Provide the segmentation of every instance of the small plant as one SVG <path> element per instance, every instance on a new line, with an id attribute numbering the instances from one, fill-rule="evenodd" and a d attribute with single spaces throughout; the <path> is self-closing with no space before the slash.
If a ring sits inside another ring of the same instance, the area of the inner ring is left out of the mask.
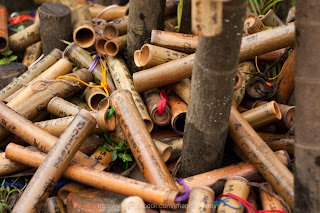
<path id="1" fill-rule="evenodd" d="M 277 3 L 284 1 L 285 0 L 249 0 L 249 3 L 251 7 L 252 11 L 258 15 L 264 15 L 269 9 L 273 8 L 275 12 L 276 12 L 275 8 L 274 8 Z M 251 11 L 248 6 L 248 12 L 252 12 Z"/>
<path id="2" fill-rule="evenodd" d="M 132 159 L 131 154 L 128 154 L 127 151 L 131 151 L 130 150 L 129 146 L 125 146 L 124 143 L 124 141 L 121 141 L 121 142 L 117 144 L 113 143 L 110 145 L 103 146 L 97 149 L 97 151 L 105 151 L 112 152 L 112 160 L 115 161 L 118 157 L 124 162 L 128 162 L 132 161 Z"/>
<path id="3" fill-rule="evenodd" d="M 1 53 L 2 56 L 4 56 L 4 58 L 0 59 L 0 65 L 3 65 L 16 60 L 17 58 L 17 56 L 15 55 L 10 55 L 13 53 L 12 50 L 9 49 L 9 46 L 7 49 L 2 52 Z"/>

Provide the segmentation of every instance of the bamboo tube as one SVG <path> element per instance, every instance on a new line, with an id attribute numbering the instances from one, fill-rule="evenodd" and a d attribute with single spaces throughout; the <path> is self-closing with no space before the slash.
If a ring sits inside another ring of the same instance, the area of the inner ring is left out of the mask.
<path id="1" fill-rule="evenodd" d="M 101 102 L 108 97 L 104 90 L 100 88 L 89 88 L 91 87 L 87 88 L 84 94 L 84 98 L 91 110 L 98 110 Z"/>
<path id="2" fill-rule="evenodd" d="M 192 4 L 191 8 L 192 22 L 192 32 L 197 35 L 210 37 L 215 36 L 221 33 L 222 31 L 222 20 L 223 18 L 222 13 L 223 9 L 223 4 L 224 0 L 214 1 L 199 0 L 195 0 L 191 2 Z"/>
<path id="3" fill-rule="evenodd" d="M 260 197 L 262 205 L 262 209 L 265 210 L 282 210 L 284 211 L 283 205 L 281 203 L 277 198 L 272 195 L 268 193 L 263 190 L 260 189 Z M 274 193 L 274 191 L 271 185 L 267 183 L 265 187 L 270 191 Z"/>
<path id="4" fill-rule="evenodd" d="M 124 16 L 126 17 L 119 18 L 107 23 L 107 24 L 104 25 L 103 30 L 104 36 L 109 39 L 113 39 L 127 33 L 127 27 L 129 18 L 128 16 Z"/>
<path id="5" fill-rule="evenodd" d="M 284 24 L 281 20 L 274 12 L 272 9 L 268 9 L 270 10 L 261 18 L 261 22 L 262 21 L 264 25 L 272 27 L 275 27 L 284 25 Z"/>
<path id="6" fill-rule="evenodd" d="M 256 209 L 258 209 L 257 197 L 255 193 L 251 188 L 247 199 L 247 201 Z M 250 213 L 247 208 L 246 210 L 245 208 L 244 213 Z"/>
<path id="7" fill-rule="evenodd" d="M 294 21 L 295 19 L 295 17 L 296 9 L 294 5 L 293 7 L 291 7 L 288 13 L 288 15 L 286 21 L 287 24 Z"/>
<path id="8" fill-rule="evenodd" d="M 48 199 L 47 199 L 43 207 L 43 212 L 46 213 L 55 213 L 57 212 L 62 213 L 66 213 L 66 207 L 61 199 L 57 197 L 52 197 Z"/>
<path id="9" fill-rule="evenodd" d="M 6 10 L 7 10 L 5 6 L 1 5 L 0 6 L 0 11 L 1 9 L 0 16 L 0 52 L 1 52 L 7 49 L 9 43 L 8 40 L 8 31 L 7 26 L 8 20 L 8 15 Z"/>
<path id="10" fill-rule="evenodd" d="M 59 117 L 66 117 L 74 115 L 78 113 L 82 108 L 74 104 L 59 97 L 53 97 L 48 104 L 47 109 L 48 112 L 53 115 Z"/>
<path id="11" fill-rule="evenodd" d="M 93 153 L 90 157 L 103 164 L 109 169 L 113 160 L 112 157 L 112 152 L 106 151 L 97 151 Z M 107 145 L 109 144 L 104 144 Z"/>
<path id="12" fill-rule="evenodd" d="M 89 111 L 91 110 L 85 101 L 81 98 L 77 96 L 73 96 L 69 98 L 68 101 L 73 104 L 81 108 L 85 109 Z"/>
<path id="13" fill-rule="evenodd" d="M 39 81 L 44 80 L 54 80 L 58 77 L 69 73 L 72 71 L 72 66 L 70 62 L 66 58 L 62 58 L 37 77 L 31 81 L 29 85 L 8 103 L 7 104 L 9 107 L 14 108 L 22 103 L 30 97 L 35 94 L 39 92 L 43 86 Z"/>
<path id="14" fill-rule="evenodd" d="M 65 49 L 64 54 L 66 56 L 80 68 L 84 68 L 89 69 L 92 64 L 94 61 L 88 53 L 83 49 L 75 43 L 72 43 Z M 98 65 L 93 69 L 92 74 L 96 82 L 99 83 L 103 80 L 102 74 L 102 70 L 100 64 L 96 64 Z M 116 89 L 111 78 L 110 74 L 107 72 L 106 77 L 107 84 L 109 85 L 112 90 Z"/>
<path id="15" fill-rule="evenodd" d="M 5 157 L 5 152 L 1 152 L 0 155 L 0 176 L 4 176 L 9 175 L 23 171 L 28 169 L 30 167 L 24 164 L 18 163 L 10 160 Z"/>
<path id="16" fill-rule="evenodd" d="M 128 197 L 121 202 L 121 213 L 146 213 L 145 204 L 143 200 L 140 197 L 136 196 L 131 196 L 129 197 Z"/>
<path id="17" fill-rule="evenodd" d="M 66 130 L 61 136 L 54 146 L 50 151 L 48 155 L 31 179 L 17 203 L 15 205 L 13 212 L 32 212 L 40 209 L 58 181 L 84 141 L 89 135 L 91 131 L 96 124 L 96 120 L 92 117 L 90 113 L 85 110 L 80 110 Z"/>
<path id="18" fill-rule="evenodd" d="M 187 78 L 183 80 L 170 85 L 169 84 L 169 88 L 173 90 L 188 106 L 189 102 L 189 101 L 191 89 L 191 80 Z"/>
<path id="19" fill-rule="evenodd" d="M 172 152 L 170 157 L 168 161 L 169 162 L 175 161 L 176 160 L 180 157 L 183 145 L 183 138 L 181 137 L 168 137 L 170 138 L 166 138 L 163 142 L 170 146 L 172 148 Z"/>
<path id="20" fill-rule="evenodd" d="M 245 200 L 247 200 L 249 194 L 250 188 L 249 183 L 245 178 L 237 176 L 233 176 L 233 177 L 228 178 L 225 184 L 224 191 L 223 189 L 223 194 L 225 195 L 229 193 L 233 194 Z M 218 207 L 217 213 L 230 212 L 238 213 L 242 213 L 244 211 L 244 207 L 240 209 L 235 209 L 231 208 L 230 206 L 238 207 L 240 207 L 242 203 L 240 201 L 233 199 L 228 199 L 223 202 L 227 203 L 229 206 L 225 205 L 224 203 L 220 203 Z"/>
<path id="21" fill-rule="evenodd" d="M 167 2 L 166 0 L 165 14 L 166 18 L 168 16 L 175 15 L 177 11 L 178 2 L 174 0 L 168 0 Z"/>
<path id="22" fill-rule="evenodd" d="M 295 136 L 287 135 L 275 134 L 271 133 L 257 132 L 257 133 L 262 139 L 267 140 L 273 140 L 288 139 L 295 139 Z"/>
<path id="23" fill-rule="evenodd" d="M 270 141 L 266 141 L 266 144 L 274 151 L 282 150 L 286 150 L 287 151 L 289 155 L 293 156 L 294 154 L 294 145 L 295 147 L 294 139 L 279 139 L 281 140 Z"/>
<path id="24" fill-rule="evenodd" d="M 154 124 L 155 123 L 156 125 L 163 126 L 168 125 L 171 119 L 171 112 L 169 107 L 167 106 L 169 105 L 165 105 L 164 109 L 161 115 L 159 115 L 158 108 L 158 104 L 162 99 L 160 96 L 160 90 L 158 89 L 154 89 L 146 92 L 144 92 L 144 96 L 147 103 L 148 111 L 149 109 L 150 116 Z"/>
<path id="25" fill-rule="evenodd" d="M 105 55 L 108 53 L 105 51 L 105 47 L 104 49 L 106 42 L 107 44 L 108 39 L 106 37 L 102 36 L 97 36 L 96 38 L 95 45 L 96 51 L 103 55 Z"/>
<path id="26" fill-rule="evenodd" d="M 231 137 L 240 147 L 246 154 L 250 160 L 257 168 L 269 183 L 274 187 L 278 194 L 284 198 L 291 208 L 293 208 L 293 176 L 291 172 L 277 159 L 270 149 L 259 136 L 245 120 L 235 108 L 233 105 L 231 109 L 229 129 L 229 133 Z"/>
<path id="27" fill-rule="evenodd" d="M 215 198 L 215 194 L 213 190 L 211 188 L 204 186 L 200 186 L 193 188 L 191 191 L 188 201 L 187 213 L 211 213 L 213 209 L 214 208 L 212 204 Z"/>
<path id="28" fill-rule="evenodd" d="M 122 18 L 127 15 L 129 7 L 127 6 L 121 6 L 115 7 L 108 9 L 101 14 L 102 11 L 106 9 L 106 6 L 98 5 L 100 6 L 96 6 L 90 7 L 89 8 L 91 15 L 92 18 L 97 17 L 102 18 L 108 21 L 114 20 L 117 19 Z"/>
<path id="29" fill-rule="evenodd" d="M 169 94 L 168 99 L 170 103 L 170 108 L 172 117 L 171 118 L 171 126 L 172 126 L 174 131 L 180 135 L 183 135 L 184 133 L 185 121 L 188 108 L 188 107 L 180 98 L 175 95 L 170 95 Z"/>
<path id="30" fill-rule="evenodd" d="M 54 49 L 53 51 L 40 61 L 34 66 L 24 73 L 17 78 L 17 81 L 13 81 L 13 82 L 9 84 L 0 91 L 0 101 L 4 101 L 3 100 L 11 95 L 22 87 L 21 83 L 22 84 L 24 84 L 28 83 L 36 77 L 42 72 L 49 68 L 52 65 L 58 61 L 62 56 L 62 52 L 58 49 Z"/>
<path id="31" fill-rule="evenodd" d="M 258 60 L 260 60 L 270 62 L 274 62 L 280 58 L 284 53 L 285 55 L 286 49 L 287 48 L 284 48 L 277 50 L 267 53 L 263 54 L 258 56 Z"/>
<path id="32" fill-rule="evenodd" d="M 183 58 L 189 55 L 187 54 L 186 54 L 161 47 L 153 45 L 148 44 L 144 44 L 141 48 L 139 55 L 139 63 L 142 67 L 149 68 L 155 66 L 174 60 Z"/>
<path id="33" fill-rule="evenodd" d="M 160 156 L 154 143 L 143 121 L 140 116 L 132 98 L 132 94 L 127 90 L 116 90 L 110 97 L 110 105 L 115 111 L 120 126 L 126 137 L 127 141 L 140 169 L 144 175 L 145 179 L 150 183 L 155 185 L 159 185 L 173 189 L 176 189 L 176 186 L 168 170 Z"/>
<path id="34" fill-rule="evenodd" d="M 194 53 L 196 49 L 198 41 L 198 36 L 190 34 L 184 34 L 180 33 L 168 32 L 157 30 L 152 30 L 151 37 L 151 44 L 152 44 L 156 45 L 175 50 L 186 53 Z"/>
<path id="35" fill-rule="evenodd" d="M 9 42 L 10 48 L 13 52 L 21 52 L 25 50 L 26 48 L 39 41 L 40 41 L 40 30 L 39 32 L 40 21 L 29 26 L 23 30 L 10 36 L 9 38 Z"/>
<path id="36" fill-rule="evenodd" d="M 262 99 L 263 99 L 267 97 L 273 97 L 276 93 L 277 91 L 275 87 L 269 87 L 270 83 L 266 82 L 265 79 L 262 78 L 258 76 L 256 76 L 249 82 L 246 88 L 246 92 L 250 98 L 257 100 Z"/>
<path id="37" fill-rule="evenodd" d="M 142 118 L 143 119 L 148 131 L 151 132 L 154 126 L 146 107 L 143 101 L 142 100 L 140 95 L 136 90 L 132 81 L 130 73 L 123 59 L 119 57 L 107 57 L 107 62 L 110 72 L 118 90 L 122 89 L 126 89 L 130 91 L 133 97 L 134 102 Z"/>
<path id="38" fill-rule="evenodd" d="M 83 5 L 77 5 L 72 11 L 72 18 L 73 34 L 73 38 L 74 42 L 78 44 L 79 46 L 83 48 L 87 48 L 93 45 L 95 41 L 95 30 L 93 29 L 91 17 L 90 12 L 87 6 Z"/>
<path id="39" fill-rule="evenodd" d="M 153 139 L 154 142 L 160 155 L 164 162 L 166 162 L 170 159 L 172 152 L 172 147 L 164 143 L 163 143 L 160 141 Z"/>
<path id="40" fill-rule="evenodd" d="M 42 45 L 41 41 L 38 42 L 30 46 L 26 49 L 24 57 L 22 63 L 23 64 L 29 67 L 32 63 L 33 63 L 39 58 L 42 53 Z"/>
<path id="41" fill-rule="evenodd" d="M 134 53 L 134 62 L 137 67 L 141 67 L 139 60 L 140 50 L 136 50 Z"/>
<path id="42" fill-rule="evenodd" d="M 154 203 L 160 205 L 166 204 L 167 205 L 172 205 L 179 191 L 168 188 L 161 186 L 157 186 L 131 179 L 115 174 L 92 169 L 85 167 L 75 165 L 71 165 L 64 171 L 64 177 L 76 181 L 80 183 L 88 184 L 93 187 L 114 192 L 128 196 L 136 195 L 141 197 L 145 201 L 149 203 Z M 29 147 L 24 147 L 10 143 L 6 149 L 6 157 L 17 162 L 23 163 L 33 167 L 39 167 L 45 158 L 46 155 L 38 151 L 31 151 Z"/>
<path id="43" fill-rule="evenodd" d="M 56 3 L 58 3 L 63 4 L 72 8 L 73 7 L 79 4 L 84 4 L 86 3 L 85 0 L 34 0 L 35 3 L 40 5 L 47 2 Z"/>
<path id="44" fill-rule="evenodd" d="M 110 40 L 105 43 L 104 48 L 107 55 L 111 56 L 115 56 L 119 53 L 121 53 L 125 51 L 127 44 L 127 34 L 121 36 Z"/>
<path id="45" fill-rule="evenodd" d="M 87 155 L 89 155 L 93 153 L 94 151 L 105 143 L 105 139 L 103 138 L 99 138 L 99 136 L 97 135 L 92 135 L 88 137 L 80 148 L 79 150 Z"/>
<path id="46" fill-rule="evenodd" d="M 248 34 L 252 34 L 266 30 L 266 28 L 265 26 L 260 19 L 255 13 L 248 13 L 245 20 L 244 26 L 246 29 Z"/>
<path id="47" fill-rule="evenodd" d="M 85 189 L 86 188 L 81 185 L 74 183 L 69 183 L 65 185 L 61 188 L 59 190 L 57 194 L 60 199 L 61 199 L 66 206 L 67 203 L 67 198 L 69 194 L 73 192 L 77 192 Z"/>

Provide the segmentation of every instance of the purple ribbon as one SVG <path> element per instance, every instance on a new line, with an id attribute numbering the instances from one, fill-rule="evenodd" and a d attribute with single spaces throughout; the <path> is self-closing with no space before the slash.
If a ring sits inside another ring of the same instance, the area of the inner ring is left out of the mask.
<path id="1" fill-rule="evenodd" d="M 94 61 L 88 70 L 90 72 L 92 72 L 94 70 L 98 63 L 100 58 L 99 54 L 98 53 Z"/>
<path id="2" fill-rule="evenodd" d="M 175 202 L 180 202 L 188 199 L 189 198 L 190 190 L 186 183 L 184 182 L 182 178 L 177 178 L 179 179 L 175 179 L 184 186 L 186 190 L 186 193 L 184 195 L 180 196 L 178 196 L 175 198 Z"/>

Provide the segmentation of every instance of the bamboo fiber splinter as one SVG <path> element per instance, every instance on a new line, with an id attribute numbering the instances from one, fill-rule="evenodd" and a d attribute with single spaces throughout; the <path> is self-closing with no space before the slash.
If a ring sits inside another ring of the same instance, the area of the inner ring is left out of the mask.
<path id="1" fill-rule="evenodd" d="M 49 153 L 28 184 L 19 200 L 15 205 L 13 212 L 32 212 L 40 210 L 49 195 L 76 153 L 84 141 L 88 136 L 96 123 L 95 119 L 85 110 L 80 110 L 80 111 L 72 122 L 61 136 Z"/>

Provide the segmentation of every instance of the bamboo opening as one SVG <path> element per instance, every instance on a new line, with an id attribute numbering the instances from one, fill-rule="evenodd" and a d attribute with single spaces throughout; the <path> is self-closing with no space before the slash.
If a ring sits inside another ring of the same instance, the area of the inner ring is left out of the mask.
<path id="1" fill-rule="evenodd" d="M 171 114 L 170 114 L 165 110 L 163 111 L 161 117 L 158 113 L 158 110 L 155 110 L 152 116 L 157 123 L 157 125 L 163 124 L 161 125 L 166 125 L 170 122 Z"/>
<path id="2" fill-rule="evenodd" d="M 74 37 L 75 42 L 79 44 L 79 45 L 83 47 L 87 47 L 91 46 L 94 42 L 95 38 L 95 34 L 94 33 L 91 29 L 86 28 L 82 28 L 78 30 L 73 34 L 75 34 Z"/>
<path id="3" fill-rule="evenodd" d="M 182 135 L 183 134 L 184 134 L 185 121 L 186 117 L 186 113 L 184 112 L 182 113 L 181 113 L 178 115 L 176 117 L 173 121 L 173 127 L 174 129 L 177 133 Z"/>
<path id="4" fill-rule="evenodd" d="M 277 103 L 275 102 L 273 102 L 273 105 L 277 119 L 281 120 L 281 116 L 282 118 L 280 110 Z"/>
<path id="5" fill-rule="evenodd" d="M 97 110 L 98 110 L 98 107 L 101 101 L 106 98 L 106 96 L 101 94 L 96 94 L 92 96 L 90 102 L 90 106 L 91 104 L 92 109 Z"/>
<path id="6" fill-rule="evenodd" d="M 134 60 L 135 64 L 137 67 L 141 67 L 140 61 L 139 60 L 140 50 L 136 50 L 134 53 Z"/>
<path id="7" fill-rule="evenodd" d="M 142 67 L 146 66 L 150 60 L 150 51 L 148 45 L 144 45 L 141 49 L 140 51 L 139 58 L 139 62 Z"/>
<path id="8" fill-rule="evenodd" d="M 117 29 L 112 25 L 106 25 L 104 29 L 105 34 L 108 39 L 111 39 L 119 36 L 119 33 Z"/>
<path id="9" fill-rule="evenodd" d="M 235 82 L 234 91 L 238 90 L 241 86 L 243 82 L 243 78 L 241 73 L 239 72 L 237 72 L 237 74 Z"/>
<path id="10" fill-rule="evenodd" d="M 96 46 L 95 46 L 97 51 L 102 54 L 105 55 L 108 53 L 106 52 L 104 47 L 107 42 L 108 41 L 104 38 L 102 37 L 98 37 L 100 38 L 97 38 L 96 42 Z"/>
<path id="11" fill-rule="evenodd" d="M 5 50 L 7 46 L 8 43 L 6 39 L 2 37 L 0 37 L 0 50 L 3 50 L 1 49 Z"/>
<path id="12" fill-rule="evenodd" d="M 117 55 L 117 54 L 119 50 L 118 45 L 112 41 L 108 41 L 105 45 L 105 50 L 108 55 L 113 56 Z"/>

